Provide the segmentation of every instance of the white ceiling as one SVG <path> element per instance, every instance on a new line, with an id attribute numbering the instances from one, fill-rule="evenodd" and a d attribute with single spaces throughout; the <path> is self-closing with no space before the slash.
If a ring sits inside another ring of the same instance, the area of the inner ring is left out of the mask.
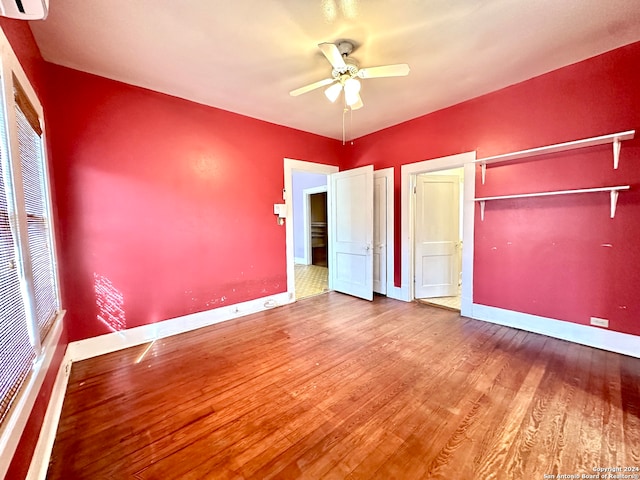
<path id="1" fill-rule="evenodd" d="M 342 105 L 328 103 L 322 88 L 298 97 L 290 97 L 288 91 L 331 76 L 331 67 L 317 47 L 317 43 L 349 39 L 357 45 L 352 55 L 364 67 L 407 62 L 412 69 L 408 77 L 363 80 L 361 93 L 365 106 L 347 120 L 347 138 L 355 138 L 521 81 L 604 52 L 640 40 L 640 0 L 176 0 L 51 0 L 48 19 L 30 24 L 43 57 L 50 62 L 107 77 L 267 121 L 338 139 L 342 138 Z"/>

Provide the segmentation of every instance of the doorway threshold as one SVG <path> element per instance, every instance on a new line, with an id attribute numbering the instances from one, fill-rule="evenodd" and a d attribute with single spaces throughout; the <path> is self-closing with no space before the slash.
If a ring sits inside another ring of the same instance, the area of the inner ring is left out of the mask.
<path id="1" fill-rule="evenodd" d="M 449 297 L 439 297 L 423 299 L 415 299 L 418 303 L 452 311 L 461 312 L 461 296 L 451 296 Z"/>

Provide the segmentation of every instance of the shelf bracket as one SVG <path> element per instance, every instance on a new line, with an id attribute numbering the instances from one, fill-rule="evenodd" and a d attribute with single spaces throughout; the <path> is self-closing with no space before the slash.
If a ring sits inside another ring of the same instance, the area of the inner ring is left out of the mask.
<path id="1" fill-rule="evenodd" d="M 620 152 L 621 148 L 621 143 L 619 139 L 615 138 L 612 144 L 613 146 L 613 161 L 614 169 L 618 169 Z"/>
<path id="2" fill-rule="evenodd" d="M 481 221 L 484 221 L 485 205 L 485 201 L 483 200 L 479 202 L 480 204 L 480 211 Z"/>
<path id="3" fill-rule="evenodd" d="M 610 212 L 610 218 L 614 219 L 615 215 L 616 209 L 619 192 L 618 190 L 611 190 L 610 195 L 611 199 Z"/>
<path id="4" fill-rule="evenodd" d="M 486 172 L 486 163 L 482 163 L 481 166 L 481 174 L 482 182 L 483 186 L 485 184 Z"/>

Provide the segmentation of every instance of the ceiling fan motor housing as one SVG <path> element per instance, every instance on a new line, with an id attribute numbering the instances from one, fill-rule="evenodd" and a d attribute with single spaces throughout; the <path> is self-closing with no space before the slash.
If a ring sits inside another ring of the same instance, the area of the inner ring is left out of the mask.
<path id="1" fill-rule="evenodd" d="M 356 60 L 350 57 L 345 57 L 344 60 L 346 68 L 334 69 L 332 71 L 332 77 L 335 79 L 341 79 L 341 77 L 345 76 L 344 80 L 356 77 L 359 69 L 358 65 Z"/>

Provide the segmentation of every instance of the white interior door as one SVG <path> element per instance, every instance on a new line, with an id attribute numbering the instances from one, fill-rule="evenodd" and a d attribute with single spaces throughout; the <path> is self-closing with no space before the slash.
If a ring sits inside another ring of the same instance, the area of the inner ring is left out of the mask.
<path id="1" fill-rule="evenodd" d="M 415 298 L 428 298 L 446 296 L 454 296 L 458 294 L 459 260 L 458 250 L 459 244 L 459 177 L 451 175 L 417 175 L 416 180 L 415 263 Z"/>
<path id="2" fill-rule="evenodd" d="M 384 176 L 376 176 L 374 171 L 374 207 L 373 211 L 374 215 L 373 246 L 373 291 L 381 294 L 386 295 L 387 275 L 386 269 L 387 261 L 387 238 L 386 240 L 387 228 L 386 222 L 387 220 L 387 196 L 388 192 L 387 185 L 387 178 Z"/>
<path id="3" fill-rule="evenodd" d="M 330 175 L 330 192 L 329 243 L 331 289 L 369 300 L 373 300 L 373 166 L 366 166 L 355 169 L 341 172 Z"/>

